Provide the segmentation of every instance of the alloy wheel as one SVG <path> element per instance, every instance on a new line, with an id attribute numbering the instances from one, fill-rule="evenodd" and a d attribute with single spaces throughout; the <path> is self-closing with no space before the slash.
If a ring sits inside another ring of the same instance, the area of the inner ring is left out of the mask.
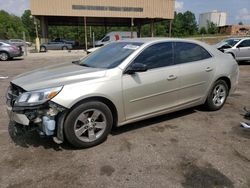
<path id="1" fill-rule="evenodd" d="M 105 130 L 107 126 L 107 121 L 105 115 L 100 111 L 96 109 L 89 109 L 91 110 L 87 110 L 80 114 L 77 118 L 74 125 L 74 130 L 76 137 L 80 140 L 84 142 L 93 142 L 101 137 L 105 131 Z"/>
<path id="2" fill-rule="evenodd" d="M 0 60 L 4 61 L 8 60 L 8 54 L 4 52 L 3 52 L 1 53 L 0 54 Z"/>
<path id="3" fill-rule="evenodd" d="M 217 85 L 214 89 L 212 99 L 214 100 L 212 100 L 214 105 L 218 107 L 222 106 L 224 103 L 226 99 L 226 95 L 227 95 L 225 86 L 222 84 Z"/>

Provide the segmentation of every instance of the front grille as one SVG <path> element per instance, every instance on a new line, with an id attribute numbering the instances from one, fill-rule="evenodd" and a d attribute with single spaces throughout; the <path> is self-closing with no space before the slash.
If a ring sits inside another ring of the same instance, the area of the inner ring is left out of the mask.
<path id="1" fill-rule="evenodd" d="M 25 92 L 22 88 L 11 83 L 7 92 L 7 97 L 6 95 L 7 101 L 7 105 L 13 107 L 15 102 L 20 95 Z"/>

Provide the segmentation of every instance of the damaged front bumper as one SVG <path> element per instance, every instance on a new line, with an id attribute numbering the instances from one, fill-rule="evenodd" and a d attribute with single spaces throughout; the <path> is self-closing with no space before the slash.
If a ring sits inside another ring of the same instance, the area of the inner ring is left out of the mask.
<path id="1" fill-rule="evenodd" d="M 59 144 L 63 142 L 64 141 L 63 132 L 63 124 L 67 113 L 67 109 L 51 101 L 49 101 L 44 104 L 37 106 L 27 107 L 23 107 L 15 106 L 15 100 L 14 95 L 11 95 L 7 96 L 7 112 L 11 121 L 22 125 L 29 131 L 30 127 L 34 128 L 38 131 L 41 136 L 49 136 L 53 137 L 55 142 Z"/>
<path id="2" fill-rule="evenodd" d="M 28 126 L 30 124 L 30 120 L 28 119 L 26 115 L 22 114 L 19 114 L 12 111 L 12 107 L 7 106 L 9 107 L 7 107 L 7 112 L 10 119 L 12 121 L 16 122 L 16 123 Z"/>

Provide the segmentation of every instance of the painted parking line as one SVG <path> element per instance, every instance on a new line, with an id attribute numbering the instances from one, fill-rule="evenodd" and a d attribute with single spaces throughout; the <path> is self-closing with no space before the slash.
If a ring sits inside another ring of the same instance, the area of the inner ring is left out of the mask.
<path id="1" fill-rule="evenodd" d="M 0 76 L 0 79 L 8 79 L 8 76 Z"/>

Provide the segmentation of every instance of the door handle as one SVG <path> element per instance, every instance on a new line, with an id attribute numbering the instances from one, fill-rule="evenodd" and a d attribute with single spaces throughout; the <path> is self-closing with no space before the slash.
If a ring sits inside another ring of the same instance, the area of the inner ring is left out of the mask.
<path id="1" fill-rule="evenodd" d="M 173 75 L 171 75 L 166 79 L 170 81 L 170 80 L 174 80 L 177 79 L 177 76 Z"/>
<path id="2" fill-rule="evenodd" d="M 214 71 L 213 70 L 213 68 L 209 67 L 207 67 L 205 71 L 208 72 Z"/>

